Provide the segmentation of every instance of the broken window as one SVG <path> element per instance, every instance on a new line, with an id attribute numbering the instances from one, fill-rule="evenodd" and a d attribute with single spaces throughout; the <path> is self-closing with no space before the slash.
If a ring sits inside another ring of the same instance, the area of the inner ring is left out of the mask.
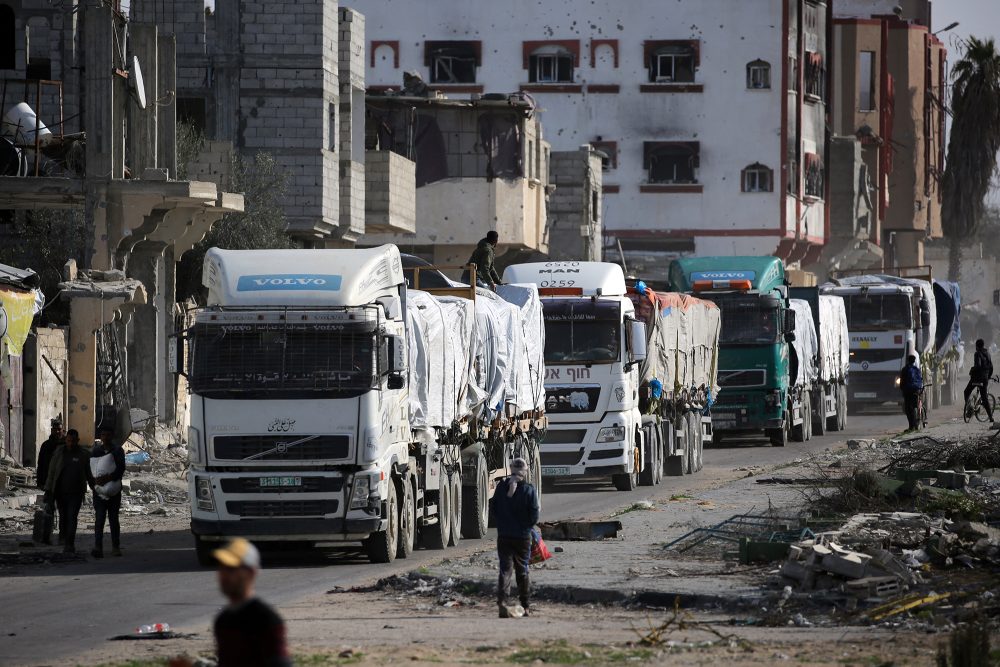
<path id="1" fill-rule="evenodd" d="M 762 60 L 756 60 L 747 64 L 746 83 L 747 89 L 771 89 L 771 68 L 770 64 Z"/>
<path id="2" fill-rule="evenodd" d="M 560 46 L 545 46 L 534 51 L 529 58 L 529 83 L 572 83 L 574 79 L 574 55 Z"/>
<path id="3" fill-rule="evenodd" d="M 192 126 L 203 131 L 207 128 L 207 117 L 206 100 L 203 98 L 188 98 L 178 97 L 176 101 L 176 113 L 178 121 Z"/>
<path id="4" fill-rule="evenodd" d="M 9 5 L 0 4 L 0 69 L 15 69 L 16 65 L 15 15 L 13 10 Z"/>
<path id="5" fill-rule="evenodd" d="M 742 176 L 742 191 L 750 193 L 769 192 L 773 192 L 773 170 L 760 163 L 755 163 L 743 169 Z"/>
<path id="6" fill-rule="evenodd" d="M 697 175 L 696 171 L 699 166 L 699 158 L 700 146 L 699 142 L 645 142 L 644 147 L 645 167 L 648 173 L 647 182 L 651 184 L 688 184 L 697 182 Z"/>
<path id="7" fill-rule="evenodd" d="M 649 81 L 657 83 L 693 83 L 695 79 L 696 55 L 694 47 L 689 44 L 671 44 L 658 47 L 650 53 L 648 64 L 649 74 Z"/>
<path id="8" fill-rule="evenodd" d="M 43 17 L 31 17 L 26 28 L 26 63 L 25 78 L 37 80 L 52 80 L 49 38 L 49 26 L 47 20 Z"/>
<path id="9" fill-rule="evenodd" d="M 824 198 L 825 182 L 825 176 L 822 158 L 817 154 L 811 153 L 805 153 L 805 183 L 804 194 L 811 197 Z"/>
<path id="10" fill-rule="evenodd" d="M 477 41 L 435 41 L 425 43 L 425 60 L 430 70 L 430 82 L 446 84 L 475 83 L 477 67 L 481 64 L 481 43 Z"/>
<path id="11" fill-rule="evenodd" d="M 591 142 L 592 147 L 602 153 L 601 159 L 602 171 L 607 172 L 617 168 L 618 155 L 617 146 L 617 142 L 600 140 Z"/>
<path id="12" fill-rule="evenodd" d="M 497 178 L 521 178 L 524 174 L 522 159 L 522 140 L 520 120 L 515 114 L 488 112 L 480 115 L 478 121 L 480 144 L 486 156 L 486 178 L 490 180 Z"/>
<path id="13" fill-rule="evenodd" d="M 805 95 L 821 100 L 825 100 L 826 94 L 826 73 L 822 53 L 806 52 L 805 89 Z"/>

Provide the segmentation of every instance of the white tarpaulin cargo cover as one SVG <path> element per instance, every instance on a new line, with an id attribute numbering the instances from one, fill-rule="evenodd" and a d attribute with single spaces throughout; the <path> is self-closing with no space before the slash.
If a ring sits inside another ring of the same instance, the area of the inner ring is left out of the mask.
<path id="1" fill-rule="evenodd" d="M 819 341 L 820 349 L 819 354 L 820 366 L 818 370 L 820 379 L 826 382 L 835 382 L 847 377 L 850 363 L 849 336 L 846 314 L 843 298 L 831 295 L 819 295 Z"/>
<path id="2" fill-rule="evenodd" d="M 818 342 L 811 307 L 807 301 L 802 299 L 790 299 L 790 305 L 795 314 L 795 338 L 792 344 L 798 361 L 795 385 L 810 386 L 818 379 L 818 368 L 816 363 L 818 352 Z"/>
<path id="3" fill-rule="evenodd" d="M 545 340 L 545 333 L 543 311 L 537 288 L 535 284 L 506 284 L 497 286 L 497 294 L 503 299 L 519 309 L 524 348 L 524 354 L 519 355 L 522 362 L 518 365 L 516 404 L 518 413 L 543 409 L 545 398 L 544 380 L 545 372 L 544 354 Z"/>

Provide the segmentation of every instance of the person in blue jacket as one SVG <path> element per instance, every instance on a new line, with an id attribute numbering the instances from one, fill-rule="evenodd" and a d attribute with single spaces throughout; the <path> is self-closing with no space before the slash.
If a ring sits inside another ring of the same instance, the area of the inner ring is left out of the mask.
<path id="1" fill-rule="evenodd" d="M 497 548 L 499 559 L 499 575 L 497 597 L 500 619 L 509 617 L 507 602 L 510 593 L 512 574 L 516 577 L 521 605 L 526 616 L 530 614 L 529 566 L 532 546 L 531 532 L 539 518 L 540 508 L 537 490 L 528 482 L 529 470 L 526 461 L 517 457 L 511 464 L 511 475 L 498 483 L 491 501 L 498 535 Z"/>
<path id="2" fill-rule="evenodd" d="M 907 362 L 900 374 L 900 389 L 903 395 L 904 403 L 904 411 L 907 417 L 909 430 L 916 430 L 919 426 L 919 419 L 918 410 L 920 393 L 923 389 L 923 383 L 922 374 L 916 364 L 917 358 L 914 354 L 910 354 L 907 358 Z"/>

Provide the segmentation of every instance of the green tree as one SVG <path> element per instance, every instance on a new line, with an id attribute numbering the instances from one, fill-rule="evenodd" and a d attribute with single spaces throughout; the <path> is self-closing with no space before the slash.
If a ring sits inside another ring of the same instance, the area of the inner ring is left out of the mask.
<path id="1" fill-rule="evenodd" d="M 177 270 L 177 301 L 193 297 L 201 304 L 204 294 L 201 282 L 204 255 L 209 248 L 216 247 L 226 249 L 259 249 L 300 247 L 297 243 L 286 234 L 286 221 L 281 201 L 287 185 L 287 175 L 280 169 L 271 153 L 260 152 L 250 158 L 234 154 L 232 160 L 232 181 L 229 187 L 238 192 L 244 192 L 245 204 L 244 213 L 226 215 L 215 224 L 204 240 L 183 256 Z"/>
<path id="2" fill-rule="evenodd" d="M 964 241 L 975 235 L 977 227 L 984 216 L 984 202 L 997 166 L 997 156 L 1000 149 L 1000 54 L 993 39 L 981 40 L 970 36 L 963 56 L 953 67 L 952 113 L 953 118 L 948 147 L 947 163 L 942 185 L 942 222 L 945 234 L 949 241 L 949 280 L 958 281 L 961 273 L 961 246 Z"/>

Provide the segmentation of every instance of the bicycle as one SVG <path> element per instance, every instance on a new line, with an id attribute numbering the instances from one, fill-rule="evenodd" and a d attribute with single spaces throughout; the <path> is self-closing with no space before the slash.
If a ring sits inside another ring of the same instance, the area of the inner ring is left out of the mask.
<path id="1" fill-rule="evenodd" d="M 974 390 L 965 405 L 963 413 L 964 421 L 968 424 L 974 415 L 978 421 L 983 422 L 988 421 L 990 412 L 996 416 L 997 404 L 997 399 L 996 395 L 988 391 L 989 382 L 987 382 L 987 393 L 990 409 L 988 412 L 982 403 L 981 392 Z M 1000 376 L 995 375 L 990 380 L 995 383 L 1000 382 Z"/>

